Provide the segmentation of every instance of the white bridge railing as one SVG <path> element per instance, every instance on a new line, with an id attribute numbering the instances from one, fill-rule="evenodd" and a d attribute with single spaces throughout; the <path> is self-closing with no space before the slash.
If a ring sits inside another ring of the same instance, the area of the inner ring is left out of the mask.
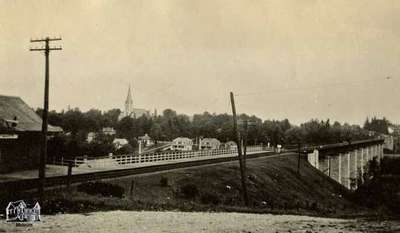
<path id="1" fill-rule="evenodd" d="M 151 163 L 163 161 L 169 161 L 185 159 L 206 157 L 207 156 L 213 157 L 222 156 L 237 156 L 237 148 L 233 148 L 231 149 L 201 150 L 199 151 L 176 151 L 164 152 L 148 154 L 142 154 L 114 155 L 99 157 L 89 157 L 83 156 L 77 157 L 73 160 L 65 161 L 63 162 L 72 162 L 72 165 L 76 167 L 99 168 L 120 168 L 126 165 L 127 166 L 136 164 Z M 247 146 L 247 152 L 258 152 L 269 151 L 270 148 L 264 147 L 260 145 L 255 146 Z"/>

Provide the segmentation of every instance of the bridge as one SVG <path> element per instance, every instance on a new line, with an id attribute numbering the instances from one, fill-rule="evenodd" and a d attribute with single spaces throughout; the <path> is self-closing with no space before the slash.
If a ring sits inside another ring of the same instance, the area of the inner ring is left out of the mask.
<path id="1" fill-rule="evenodd" d="M 348 189 L 353 190 L 357 189 L 359 185 L 363 183 L 366 175 L 368 176 L 369 162 L 375 159 L 378 165 L 383 157 L 384 139 L 377 139 L 365 140 L 348 143 L 340 143 L 310 148 L 306 148 L 304 152 L 307 154 L 307 159 L 310 164 Z"/>

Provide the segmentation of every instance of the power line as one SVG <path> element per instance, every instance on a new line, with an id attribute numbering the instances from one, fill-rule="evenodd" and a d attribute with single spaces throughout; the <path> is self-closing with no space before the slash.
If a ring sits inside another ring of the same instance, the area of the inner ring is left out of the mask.
<path id="1" fill-rule="evenodd" d="M 388 80 L 393 80 L 393 78 L 389 76 L 383 80 L 379 79 L 380 80 L 371 80 L 373 79 L 363 81 L 353 82 L 342 82 L 326 84 L 318 85 L 303 87 L 288 88 L 276 89 L 268 89 L 261 91 L 254 92 L 244 93 L 235 94 L 235 96 L 239 97 L 256 96 L 267 95 L 271 93 L 279 93 L 293 91 L 300 91 L 316 89 L 322 89 L 330 87 L 351 86 L 363 85 L 363 86 L 367 83 L 371 84 Z"/>

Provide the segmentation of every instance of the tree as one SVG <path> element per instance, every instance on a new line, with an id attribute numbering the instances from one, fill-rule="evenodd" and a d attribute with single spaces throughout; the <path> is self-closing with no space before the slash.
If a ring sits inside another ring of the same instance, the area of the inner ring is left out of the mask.
<path id="1" fill-rule="evenodd" d="M 82 112 L 77 108 L 76 108 L 72 110 L 68 110 L 63 116 L 63 125 L 61 126 L 64 130 L 65 131 L 70 132 L 73 134 L 77 134 L 78 131 L 82 130 L 86 130 L 87 128 L 84 123 L 84 116 Z"/>
<path id="2" fill-rule="evenodd" d="M 112 127 L 116 128 L 117 124 L 118 124 L 118 120 L 121 113 L 121 110 L 119 109 L 112 109 L 108 111 L 103 113 L 103 124 L 102 122 L 103 127 Z"/>
<path id="3" fill-rule="evenodd" d="M 373 117 L 370 122 L 368 118 L 367 119 L 364 124 L 364 127 L 362 127 L 366 130 L 372 131 L 383 134 L 388 134 L 388 128 L 390 125 L 390 123 L 384 116 L 383 119 L 379 119 L 375 117 Z"/>
<path id="4" fill-rule="evenodd" d="M 285 131 L 285 142 L 288 144 L 293 144 L 304 143 L 306 134 L 303 128 L 296 126 L 292 127 Z"/>
<path id="5" fill-rule="evenodd" d="M 267 139 L 268 142 L 275 146 L 279 144 L 284 144 L 284 132 L 281 127 L 281 125 L 279 121 L 272 120 L 267 120 L 263 122 L 262 127 L 262 133 L 263 137 Z"/>
<path id="6" fill-rule="evenodd" d="M 157 142 L 159 140 L 166 140 L 166 139 L 165 135 L 163 135 L 161 127 L 159 123 L 153 123 L 151 128 L 150 131 L 149 136 L 155 140 Z"/>
<path id="7" fill-rule="evenodd" d="M 92 131 L 96 132 L 102 129 L 103 118 L 102 115 L 101 111 L 96 109 L 91 109 L 85 113 L 83 113 L 83 117 L 84 123 L 83 121 L 84 127 L 82 127 L 88 131 Z"/>
<path id="8" fill-rule="evenodd" d="M 115 151 L 114 154 L 119 155 L 129 154 L 134 152 L 134 148 L 129 144 L 125 144 L 127 145 L 124 145 L 120 148 Z"/>
<path id="9" fill-rule="evenodd" d="M 137 138 L 147 133 L 155 140 L 170 140 L 182 136 L 191 138 L 202 137 L 213 137 L 223 142 L 234 140 L 232 116 L 228 114 L 220 114 L 205 112 L 198 114 L 194 114 L 192 118 L 184 114 L 179 114 L 171 109 L 164 110 L 162 115 L 153 117 L 142 116 L 138 118 L 125 117 L 119 121 L 120 109 L 114 109 L 104 112 L 96 109 L 92 109 L 86 112 L 81 112 L 77 107 L 64 112 L 49 111 L 49 124 L 62 127 L 66 134 L 60 139 L 54 139 L 54 147 L 48 146 L 57 154 L 61 154 L 72 157 L 90 153 L 104 155 L 110 152 L 112 141 L 102 135 L 102 127 L 114 127 L 117 132 L 116 137 L 124 138 L 128 140 L 131 148 L 125 148 L 124 152 L 137 147 Z M 298 126 L 290 124 L 289 119 L 279 120 L 263 120 L 253 115 L 241 114 L 239 118 L 239 129 L 242 135 L 245 133 L 244 122 L 249 122 L 247 130 L 247 141 L 249 145 L 269 142 L 273 145 L 282 144 L 294 144 L 299 142 L 310 144 L 325 144 L 369 138 L 368 129 L 386 134 L 389 123 L 385 118 L 381 119 L 374 118 L 366 120 L 363 128 L 357 125 L 341 124 L 337 122 L 331 124 L 329 119 L 325 120 L 312 119 Z M 94 132 L 98 135 L 96 140 L 92 143 L 86 143 L 88 132 Z M 36 112 L 40 115 L 43 111 L 37 108 Z"/>
<path id="10" fill-rule="evenodd" d="M 135 148 L 137 147 L 137 141 L 136 137 L 139 136 L 137 129 L 137 125 L 134 119 L 128 116 L 129 117 L 125 117 L 119 122 L 118 123 L 116 128 L 117 130 L 117 136 L 121 138 L 126 138 L 132 147 Z"/>
<path id="11" fill-rule="evenodd" d="M 87 144 L 86 146 L 86 150 L 85 154 L 95 156 L 104 156 L 110 153 L 114 152 L 115 149 L 113 144 L 113 140 L 112 136 L 103 134 L 104 133 L 98 133 L 95 138 L 92 142 Z"/>

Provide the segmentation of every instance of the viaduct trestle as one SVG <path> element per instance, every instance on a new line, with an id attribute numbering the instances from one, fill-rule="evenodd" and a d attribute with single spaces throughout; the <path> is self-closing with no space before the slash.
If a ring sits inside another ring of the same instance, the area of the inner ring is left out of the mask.
<path id="1" fill-rule="evenodd" d="M 383 157 L 383 149 L 384 139 L 373 139 L 371 140 L 367 140 L 334 144 L 324 146 L 320 146 L 312 148 L 308 148 L 305 150 L 308 162 L 313 166 L 325 174 L 344 186 L 349 190 L 353 190 L 357 189 L 359 185 L 363 183 L 365 179 L 369 174 L 369 162 L 374 160 L 378 165 Z"/>

